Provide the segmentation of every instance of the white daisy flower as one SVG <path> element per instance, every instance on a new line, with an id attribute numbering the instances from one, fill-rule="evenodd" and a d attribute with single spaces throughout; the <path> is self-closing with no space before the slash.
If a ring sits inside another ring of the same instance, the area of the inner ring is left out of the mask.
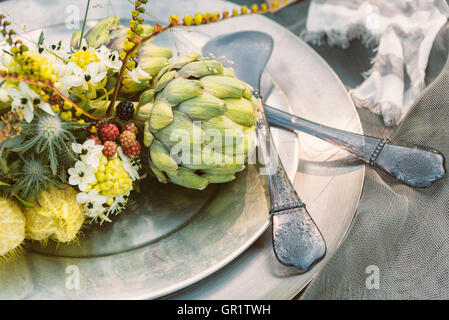
<path id="1" fill-rule="evenodd" d="M 25 121 L 29 123 L 33 120 L 34 116 L 34 107 L 36 106 L 48 113 L 52 115 L 55 115 L 49 104 L 42 101 L 40 96 L 25 83 L 20 81 L 19 86 L 19 91 L 15 88 L 11 88 L 7 91 L 9 96 L 13 99 L 11 105 L 12 111 L 20 107 L 24 107 L 24 117 Z"/>
<path id="2" fill-rule="evenodd" d="M 77 161 L 74 166 L 74 167 L 69 169 L 68 172 L 70 176 L 69 181 L 69 185 L 77 185 L 80 191 L 85 191 L 88 187 L 88 185 L 97 182 L 94 172 L 94 168 L 90 167 L 85 163 L 81 161 Z"/>
<path id="3" fill-rule="evenodd" d="M 122 62 L 118 53 L 118 52 L 110 50 L 110 49 L 103 45 L 97 50 L 96 55 L 100 60 L 102 62 L 103 62 L 106 67 L 113 70 L 114 71 L 119 71 L 122 66 Z"/>
<path id="4" fill-rule="evenodd" d="M 117 149 L 119 155 L 121 160 L 122 160 L 124 170 L 128 173 L 133 181 L 140 179 L 139 173 L 138 173 L 137 169 L 133 166 L 129 157 L 125 155 L 121 147 L 119 146 Z"/>
<path id="5" fill-rule="evenodd" d="M 72 149 L 75 153 L 80 154 L 81 160 L 91 167 L 96 168 L 100 165 L 100 160 L 103 147 L 102 145 L 96 145 L 94 139 L 88 139 L 82 144 L 72 143 Z"/>
<path id="6" fill-rule="evenodd" d="M 106 210 L 105 206 L 107 199 L 105 196 L 99 195 L 97 190 L 93 189 L 88 193 L 78 193 L 76 197 L 76 201 L 84 206 L 85 214 L 87 216 L 94 219 L 99 218 L 103 220 L 110 221 L 104 213 Z"/>

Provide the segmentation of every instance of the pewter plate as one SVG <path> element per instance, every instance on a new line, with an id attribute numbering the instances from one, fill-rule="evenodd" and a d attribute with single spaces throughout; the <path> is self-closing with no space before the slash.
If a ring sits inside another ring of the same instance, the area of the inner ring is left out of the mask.
<path id="1" fill-rule="evenodd" d="M 78 245 L 41 246 L 35 243 L 31 245 L 31 252 L 8 264 L 0 274 L 0 298 L 17 299 L 77 299 L 156 298 L 186 287 L 212 274 L 220 280 L 220 272 L 213 274 L 241 255 L 269 226 L 265 178 L 257 174 L 257 168 L 251 167 L 234 182 L 209 187 L 203 192 L 189 190 L 169 185 L 161 185 L 153 180 L 146 180 L 141 191 L 127 212 L 115 218 L 112 224 L 92 227 L 86 230 Z M 241 30 L 259 30 L 271 34 L 275 40 L 275 49 L 263 81 L 263 93 L 271 104 L 314 120 L 361 133 L 360 121 L 340 82 L 323 61 L 307 46 L 280 26 L 261 16 L 251 16 L 226 21 L 222 23 L 198 28 L 192 32 L 180 31 L 159 37 L 156 41 L 162 44 L 173 46 L 182 53 L 194 49 L 198 50 L 210 37 Z M 301 153 L 298 148 L 298 136 L 294 133 L 273 129 L 275 140 L 285 167 L 322 231 L 327 241 L 331 255 L 349 225 L 359 198 L 363 177 L 363 166 L 348 167 L 339 165 L 347 155 L 312 138 L 301 136 Z M 168 12 L 181 15 L 198 11 L 215 11 L 235 7 L 224 1 L 169 1 L 152 1 L 152 15 L 158 17 L 166 17 Z M 46 12 L 47 17 L 62 11 L 73 1 L 55 2 L 50 7 L 42 0 L 26 1 L 34 12 L 33 24 L 43 25 L 47 23 L 37 12 Z M 47 40 L 64 38 L 68 39 L 71 31 L 62 23 L 45 28 Z M 130 9 L 123 1 L 113 1 L 113 13 L 126 18 Z M 298 283 L 297 288 L 304 286 L 319 269 L 318 265 L 306 278 L 294 277 L 290 282 Z M 9 8 L 13 15 L 26 2 L 18 0 Z M 98 19 L 111 12 L 92 10 L 90 16 Z M 239 294 L 249 298 L 258 296 L 254 290 Z M 245 282 L 255 284 L 258 277 L 253 273 Z M 37 38 L 41 30 L 28 33 L 27 37 Z M 73 286 L 73 276 L 79 275 L 79 287 Z M 273 273 L 279 267 L 273 264 Z M 346 200 L 345 206 L 338 206 Z M 203 293 L 208 292 L 206 285 Z"/>

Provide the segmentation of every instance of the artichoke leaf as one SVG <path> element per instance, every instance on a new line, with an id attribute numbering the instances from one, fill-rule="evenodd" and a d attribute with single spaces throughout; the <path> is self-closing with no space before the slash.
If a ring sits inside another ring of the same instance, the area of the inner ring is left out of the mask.
<path id="1" fill-rule="evenodd" d="M 208 179 L 197 174 L 188 169 L 180 167 L 175 175 L 168 173 L 167 174 L 171 182 L 179 185 L 185 187 L 200 190 L 204 190 L 209 183 Z"/>

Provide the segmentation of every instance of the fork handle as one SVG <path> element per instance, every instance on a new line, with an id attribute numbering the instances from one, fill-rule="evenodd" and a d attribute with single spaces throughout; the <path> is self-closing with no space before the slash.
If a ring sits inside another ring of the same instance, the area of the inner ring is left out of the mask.
<path id="1" fill-rule="evenodd" d="M 263 110 L 262 102 L 260 102 L 261 109 L 258 113 L 257 130 L 259 149 L 261 151 L 264 162 L 269 185 L 270 201 L 270 210 L 272 222 L 273 238 L 273 247 L 276 258 L 284 265 L 297 267 L 301 273 L 309 270 L 326 255 L 326 246 L 324 238 L 300 199 L 286 173 L 272 139 Z"/>
<path id="2" fill-rule="evenodd" d="M 405 146 L 392 144 L 386 139 L 382 139 L 358 134 L 325 126 L 296 116 L 269 106 L 265 106 L 266 116 L 270 123 L 301 131 L 314 136 L 346 150 L 361 159 L 366 163 L 380 169 L 409 186 L 422 188 L 431 186 L 434 182 L 443 178 L 445 174 L 444 162 L 444 158 L 442 154 L 434 149 L 416 146 Z"/>

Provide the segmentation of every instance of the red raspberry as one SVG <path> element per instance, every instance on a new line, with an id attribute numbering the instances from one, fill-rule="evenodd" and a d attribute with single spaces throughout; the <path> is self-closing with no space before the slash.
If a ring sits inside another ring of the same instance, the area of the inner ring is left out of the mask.
<path id="1" fill-rule="evenodd" d="M 135 142 L 131 147 L 127 148 L 123 148 L 123 152 L 128 156 L 131 157 L 138 156 L 141 152 L 141 146 L 139 142 L 138 141 L 135 141 Z"/>
<path id="2" fill-rule="evenodd" d="M 117 145 L 115 142 L 111 141 L 106 141 L 103 146 L 104 146 L 103 151 L 103 153 L 106 157 L 111 158 L 116 154 L 117 150 Z"/>
<path id="3" fill-rule="evenodd" d="M 94 140 L 96 145 L 100 145 L 102 144 L 98 136 L 94 135 L 91 135 L 87 137 L 86 140 L 94 139 L 92 140 Z"/>
<path id="4" fill-rule="evenodd" d="M 106 141 L 112 141 L 116 140 L 120 133 L 118 127 L 115 125 L 110 123 L 106 123 L 108 124 L 103 125 L 99 133 L 101 140 Z"/>
<path id="5" fill-rule="evenodd" d="M 127 123 L 129 124 L 125 124 L 122 128 L 122 132 L 126 131 L 130 131 L 136 135 L 137 137 L 138 131 L 138 130 L 135 124 L 133 123 Z"/>
<path id="6" fill-rule="evenodd" d="M 102 127 L 106 124 L 105 120 L 100 120 L 93 122 L 93 126 L 95 126 L 99 132 L 100 129 L 101 130 Z"/>
<path id="7" fill-rule="evenodd" d="M 129 148 L 135 144 L 136 140 L 136 136 L 133 132 L 126 130 L 128 131 L 123 131 L 121 135 L 120 136 L 120 144 L 125 150 L 125 148 Z"/>

